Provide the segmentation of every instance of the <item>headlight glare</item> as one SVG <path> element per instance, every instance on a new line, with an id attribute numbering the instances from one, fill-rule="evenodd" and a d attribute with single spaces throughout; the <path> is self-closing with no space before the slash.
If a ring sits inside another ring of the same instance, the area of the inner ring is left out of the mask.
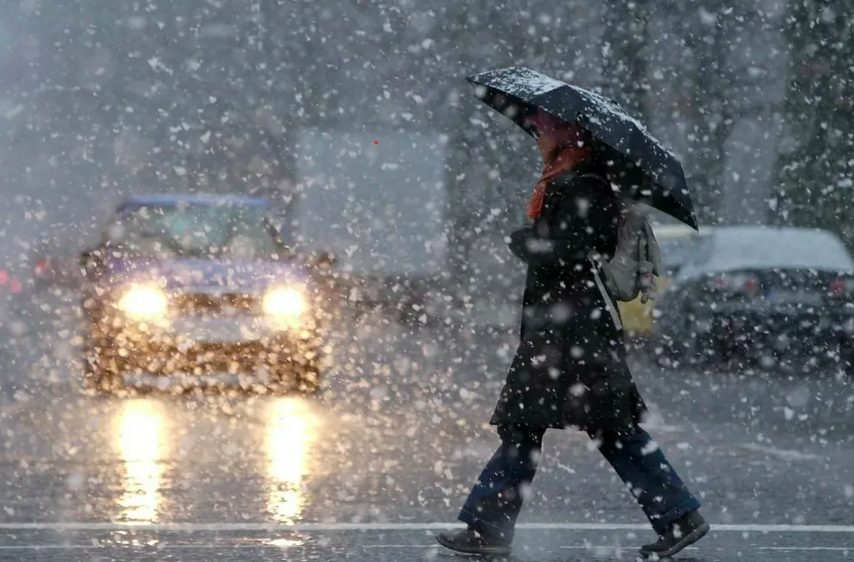
<path id="1" fill-rule="evenodd" d="M 292 317 L 300 315 L 305 309 L 306 305 L 305 300 L 300 291 L 290 288 L 280 288 L 269 291 L 264 298 L 263 305 L 263 309 L 265 314 L 273 316 L 283 316 Z"/>
<path id="2" fill-rule="evenodd" d="M 152 287 L 133 287 L 122 296 L 119 302 L 119 308 L 129 316 L 135 318 L 148 318 L 161 317 L 166 313 L 168 304 L 166 295 L 160 289 Z"/>

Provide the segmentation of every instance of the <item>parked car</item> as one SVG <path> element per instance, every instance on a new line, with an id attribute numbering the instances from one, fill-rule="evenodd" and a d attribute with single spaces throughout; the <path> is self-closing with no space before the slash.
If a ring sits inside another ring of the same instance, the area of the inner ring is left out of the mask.
<path id="1" fill-rule="evenodd" d="M 703 362 L 737 356 L 747 361 L 769 366 L 781 362 L 820 362 L 849 368 L 854 340 L 854 260 L 837 236 L 825 230 L 792 228 L 748 227 L 719 227 L 703 238 L 694 254 L 681 268 L 658 305 L 660 315 L 656 322 L 656 340 L 669 359 Z"/>
<path id="2" fill-rule="evenodd" d="M 97 389 L 111 391 L 123 386 L 126 374 L 139 371 L 154 375 L 218 373 L 264 375 L 270 388 L 294 387 L 304 392 L 313 392 L 321 385 L 321 358 L 329 317 L 329 296 L 316 269 L 329 264 L 329 259 L 307 260 L 286 243 L 287 236 L 269 221 L 270 203 L 263 199 L 235 196 L 153 195 L 130 197 L 117 207 L 113 221 L 104 231 L 101 244 L 80 257 L 87 279 L 82 292 L 85 329 L 85 360 L 87 380 Z"/>
<path id="3" fill-rule="evenodd" d="M 711 232 L 711 228 L 701 228 L 699 232 L 687 226 L 679 225 L 655 225 L 653 229 L 662 254 L 663 270 L 656 279 L 656 290 L 659 295 L 666 291 L 674 275 L 676 275 L 683 264 L 692 256 L 703 237 Z M 629 337 L 649 338 L 653 334 L 656 300 L 650 300 L 642 304 L 640 297 L 628 302 L 619 302 L 618 305 L 625 330 Z"/>

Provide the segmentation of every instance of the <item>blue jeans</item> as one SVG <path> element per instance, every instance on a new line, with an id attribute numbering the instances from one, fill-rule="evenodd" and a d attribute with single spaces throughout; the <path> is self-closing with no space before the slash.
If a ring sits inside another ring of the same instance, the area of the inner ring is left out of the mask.
<path id="1" fill-rule="evenodd" d="M 536 474 L 537 463 L 545 429 L 541 428 L 499 426 L 498 431 L 503 443 L 488 462 L 460 512 L 459 520 L 486 535 L 510 542 L 513 538 L 515 523 L 522 506 L 524 493 Z M 701 507 L 700 501 L 693 496 L 668 462 L 660 449 L 648 450 L 652 439 L 645 430 L 636 425 L 630 432 L 606 433 L 595 436 L 601 440 L 599 450 L 630 489 L 657 533 L 663 534 L 669 526 L 682 516 Z"/>

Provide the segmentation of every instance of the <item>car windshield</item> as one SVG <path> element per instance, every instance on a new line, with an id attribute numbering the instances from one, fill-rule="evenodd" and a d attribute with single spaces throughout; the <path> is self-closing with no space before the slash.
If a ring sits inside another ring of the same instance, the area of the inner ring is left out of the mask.
<path id="1" fill-rule="evenodd" d="M 109 233 L 109 238 L 117 248 L 138 255 L 163 259 L 179 257 L 188 258 L 243 260 L 268 260 L 280 258 L 285 248 L 277 242 L 276 234 L 266 219 L 267 210 L 259 207 L 229 205 L 213 206 L 191 205 L 152 205 L 136 207 L 122 217 Z"/>

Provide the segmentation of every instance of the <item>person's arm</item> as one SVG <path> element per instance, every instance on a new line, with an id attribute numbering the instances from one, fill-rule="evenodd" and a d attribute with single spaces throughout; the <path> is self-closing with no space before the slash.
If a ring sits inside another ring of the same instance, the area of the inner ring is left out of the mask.
<path id="1" fill-rule="evenodd" d="M 610 186 L 598 178 L 585 176 L 575 177 L 563 183 L 559 178 L 549 189 L 561 189 L 563 193 L 555 215 L 556 219 L 551 232 L 541 236 L 532 226 L 518 229 L 511 233 L 509 245 L 511 252 L 522 261 L 532 265 L 565 265 L 571 263 L 585 261 L 591 250 L 595 249 L 604 229 L 618 227 L 615 223 L 619 214 L 616 204 L 616 197 L 610 190 Z"/>

